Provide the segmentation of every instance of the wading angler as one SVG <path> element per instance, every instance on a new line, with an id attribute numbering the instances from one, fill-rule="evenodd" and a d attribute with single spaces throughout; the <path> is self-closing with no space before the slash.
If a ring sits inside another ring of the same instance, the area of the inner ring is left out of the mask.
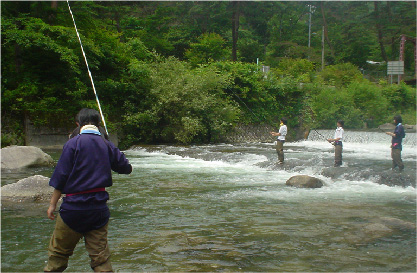
<path id="1" fill-rule="evenodd" d="M 91 259 L 91 268 L 97 272 L 113 272 L 110 260 L 110 252 L 107 240 L 107 234 L 110 212 L 107 203 L 109 196 L 105 188 L 112 186 L 112 170 L 120 174 L 131 174 L 132 166 L 121 151 L 111 142 L 102 137 L 98 129 L 100 116 L 96 110 L 90 109 L 82 109 L 78 115 L 80 126 L 80 134 L 72 138 L 64 145 L 62 153 L 49 183 L 54 189 L 47 214 L 51 221 L 55 219 L 56 206 L 61 194 L 65 194 L 56 222 L 55 228 L 49 244 L 49 259 L 44 272 L 62 272 L 67 268 L 69 258 L 73 253 L 75 247 L 80 239 L 84 237 L 85 245 Z"/>

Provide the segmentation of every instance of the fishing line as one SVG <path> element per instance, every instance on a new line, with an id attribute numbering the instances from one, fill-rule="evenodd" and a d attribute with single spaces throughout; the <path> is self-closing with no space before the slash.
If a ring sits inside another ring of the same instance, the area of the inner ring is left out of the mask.
<path id="1" fill-rule="evenodd" d="M 316 130 L 317 129 L 310 129 L 312 130 L 318 134 L 318 135 L 327 140 L 327 138 Z M 300 115 L 299 118 L 300 119 L 306 123 L 307 123 Z M 315 123 L 314 117 L 313 120 Z"/>
<path id="2" fill-rule="evenodd" d="M 315 129 L 312 130 L 314 131 L 320 136 L 326 139 L 328 139 L 323 135 L 321 134 Z"/>
<path id="3" fill-rule="evenodd" d="M 95 87 L 92 75 L 90 70 L 89 67 L 85 52 L 83 48 L 82 42 L 76 25 L 74 17 L 72 11 L 70 7 L 69 0 L 67 0 L 69 11 L 71 15 L 76 32 L 80 45 L 85 62 L 88 72 L 92 84 L 93 90 L 95 95 L 99 110 L 107 135 L 108 135 L 108 132 L 105 120 L 102 111 L 100 103 Z"/>
<path id="4" fill-rule="evenodd" d="M 239 99 L 251 113 L 252 115 L 258 119 L 258 121 L 262 121 L 246 104 L 236 93 L 232 90 L 228 88 L 226 88 L 230 91 Z M 315 129 L 311 129 L 314 131 L 320 136 L 325 139 L 328 139 L 325 136 L 320 133 Z M 274 125 L 269 121 L 265 119 L 264 119 L 268 124 L 274 127 Z M 303 118 L 299 117 L 301 119 L 305 122 L 305 120 Z"/>
<path id="5" fill-rule="evenodd" d="M 386 133 L 386 131 L 382 130 L 379 126 L 377 127 L 381 132 Z"/>
<path id="6" fill-rule="evenodd" d="M 247 105 L 234 91 L 229 88 L 226 88 L 230 91 L 239 99 L 239 101 L 243 103 L 243 104 L 251 113 L 257 120 L 261 122 L 262 120 L 250 109 Z M 266 121 L 268 125 L 275 127 L 272 123 L 264 118 L 264 121 Z"/>
<path id="7" fill-rule="evenodd" d="M 312 130 L 315 132 L 321 137 L 327 140 L 327 137 L 326 137 L 320 133 L 315 129 L 309 129 Z M 309 105 L 306 105 L 304 106 L 309 108 L 312 113 L 313 111 Z M 305 123 L 308 123 L 300 116 L 299 118 Z M 316 122 L 313 116 L 312 119 L 314 123 Z"/>

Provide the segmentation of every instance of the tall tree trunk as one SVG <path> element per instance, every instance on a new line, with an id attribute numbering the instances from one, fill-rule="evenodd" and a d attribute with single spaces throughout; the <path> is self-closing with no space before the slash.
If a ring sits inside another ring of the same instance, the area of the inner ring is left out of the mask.
<path id="1" fill-rule="evenodd" d="M 125 38 L 123 34 L 122 35 L 122 30 L 120 24 L 121 17 L 119 12 L 116 6 L 116 10 L 114 14 L 114 18 L 116 22 L 116 28 L 118 33 L 121 34 L 119 40 L 119 41 L 123 43 L 124 41 L 125 43 Z"/>
<path id="2" fill-rule="evenodd" d="M 15 71 L 16 73 L 20 73 L 22 64 L 23 62 L 22 58 L 21 49 L 20 45 L 16 42 L 14 44 L 14 53 Z M 21 21 L 16 21 L 17 28 L 20 30 L 23 30 L 24 28 L 21 23 Z"/>
<path id="3" fill-rule="evenodd" d="M 240 2 L 238 1 L 233 1 L 232 4 L 233 11 L 232 24 L 232 59 L 233 61 L 237 61 L 237 52 L 238 32 L 239 27 L 240 7 Z"/>
<path id="4" fill-rule="evenodd" d="M 399 43 L 398 36 L 392 36 L 391 32 L 389 35 L 391 36 L 391 52 L 390 59 L 395 59 L 396 55 L 398 55 L 394 53 L 399 51 L 398 45 Z M 391 25 L 393 24 L 393 20 L 391 20 L 395 17 L 393 16 L 390 2 L 386 2 L 386 11 L 383 11 L 382 10 L 383 14 L 386 12 L 386 18 L 387 18 L 389 23 L 387 24 Z"/>
<path id="5" fill-rule="evenodd" d="M 14 53 L 15 67 L 15 71 L 17 74 L 20 73 L 22 62 L 21 50 L 20 46 L 16 43 L 15 42 L 14 49 Z"/>
<path id="6" fill-rule="evenodd" d="M 50 8 L 51 6 L 49 17 L 48 15 L 48 20 L 50 21 L 47 21 L 51 24 L 55 24 L 56 19 L 56 15 L 58 6 L 58 1 L 51 1 L 51 3 Z"/>
<path id="7" fill-rule="evenodd" d="M 329 47 L 330 51 L 332 57 L 335 58 L 334 50 L 328 35 L 328 27 L 325 15 L 324 6 L 324 2 L 320 2 L 320 6 L 323 20 L 324 32 L 325 39 Z"/>
<path id="8" fill-rule="evenodd" d="M 378 33 L 378 40 L 380 47 L 381 52 L 381 56 L 384 60 L 386 63 L 388 60 L 384 46 L 383 41 L 383 36 L 382 27 L 380 23 L 381 21 L 379 9 L 379 2 L 375 0 L 374 4 L 376 24 L 376 26 Z"/>

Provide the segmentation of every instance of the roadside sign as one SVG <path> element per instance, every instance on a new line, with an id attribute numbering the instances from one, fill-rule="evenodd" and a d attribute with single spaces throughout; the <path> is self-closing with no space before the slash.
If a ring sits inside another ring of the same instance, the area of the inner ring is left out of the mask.
<path id="1" fill-rule="evenodd" d="M 387 71 L 387 75 L 400 75 L 404 74 L 404 61 L 388 61 Z"/>

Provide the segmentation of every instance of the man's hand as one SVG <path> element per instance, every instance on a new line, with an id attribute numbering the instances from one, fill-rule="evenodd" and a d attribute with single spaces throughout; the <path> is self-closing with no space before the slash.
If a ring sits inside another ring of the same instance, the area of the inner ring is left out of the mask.
<path id="1" fill-rule="evenodd" d="M 55 205 L 51 204 L 50 203 L 49 209 L 48 207 L 47 214 L 49 219 L 54 220 L 55 218 L 55 217 L 54 213 L 56 208 L 56 203 Z"/>
<path id="2" fill-rule="evenodd" d="M 57 203 L 61 196 L 61 191 L 56 189 L 55 188 L 51 198 L 50 205 L 47 211 L 47 215 L 49 219 L 54 220 L 55 218 L 54 211 L 55 213 Z"/>

